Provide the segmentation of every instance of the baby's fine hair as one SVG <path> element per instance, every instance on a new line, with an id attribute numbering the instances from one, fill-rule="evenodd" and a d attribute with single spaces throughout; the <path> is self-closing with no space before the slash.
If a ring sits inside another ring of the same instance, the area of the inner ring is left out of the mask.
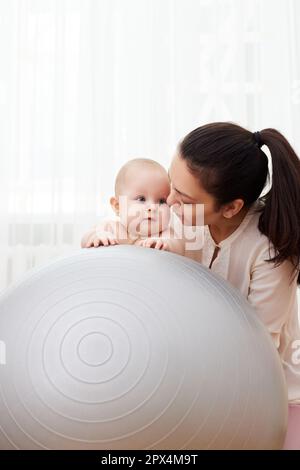
<path id="1" fill-rule="evenodd" d="M 126 162 L 120 169 L 117 174 L 115 182 L 115 194 L 117 197 L 120 193 L 120 189 L 123 181 L 128 170 L 135 166 L 143 165 L 147 164 L 152 166 L 156 166 L 159 169 L 166 173 L 167 173 L 165 168 L 158 162 L 154 160 L 146 158 L 135 158 Z"/>

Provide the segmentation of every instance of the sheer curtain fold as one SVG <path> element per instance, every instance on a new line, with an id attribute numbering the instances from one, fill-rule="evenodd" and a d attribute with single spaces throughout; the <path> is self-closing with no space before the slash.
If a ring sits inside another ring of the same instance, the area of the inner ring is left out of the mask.
<path id="1" fill-rule="evenodd" d="M 300 6 L 298 0 L 184 0 L 0 0 L 0 126 L 1 130 L 0 149 L 0 291 L 31 267 L 79 247 L 81 234 L 98 218 L 108 213 L 108 204 L 117 170 L 129 158 L 143 156 L 156 159 L 167 167 L 179 140 L 186 132 L 203 123 L 216 120 L 231 120 L 255 130 L 273 126 L 284 132 L 299 152 L 300 148 L 300 99 L 299 40 Z"/>

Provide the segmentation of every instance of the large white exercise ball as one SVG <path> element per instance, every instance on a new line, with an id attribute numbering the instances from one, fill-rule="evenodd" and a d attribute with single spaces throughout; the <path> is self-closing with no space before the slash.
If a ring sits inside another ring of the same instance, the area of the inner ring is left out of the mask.
<path id="1" fill-rule="evenodd" d="M 6 350 L 6 364 L 0 364 L 0 449 L 280 449 L 284 440 L 287 417 L 287 391 L 279 357 L 267 332 L 248 303 L 227 283 L 199 264 L 174 254 L 136 246 L 112 246 L 81 250 L 30 273 L 18 284 L 7 290 L 0 300 L 0 339 Z"/>

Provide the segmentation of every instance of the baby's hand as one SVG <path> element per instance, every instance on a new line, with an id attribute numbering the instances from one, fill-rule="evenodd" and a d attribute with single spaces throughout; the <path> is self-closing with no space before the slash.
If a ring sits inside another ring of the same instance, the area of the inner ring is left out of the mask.
<path id="1" fill-rule="evenodd" d="M 139 240 L 135 243 L 136 245 L 149 248 L 153 248 L 155 249 L 169 251 L 169 246 L 167 241 L 159 238 L 146 238 L 148 239 Z"/>
<path id="2" fill-rule="evenodd" d="M 113 234 L 102 232 L 104 233 L 93 233 L 89 238 L 86 243 L 85 248 L 96 247 L 102 246 L 117 245 L 119 241 L 115 238 Z"/>

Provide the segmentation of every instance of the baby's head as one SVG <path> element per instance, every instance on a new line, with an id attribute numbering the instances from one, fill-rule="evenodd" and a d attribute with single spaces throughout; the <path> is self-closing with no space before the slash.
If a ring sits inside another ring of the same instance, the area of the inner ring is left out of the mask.
<path id="1" fill-rule="evenodd" d="M 138 158 L 129 161 L 120 169 L 117 175 L 115 183 L 115 196 L 109 200 L 115 212 L 120 218 L 121 222 L 127 229 L 128 233 L 134 236 L 141 236 L 146 237 L 157 236 L 168 227 L 170 216 L 170 209 L 166 202 L 168 196 L 170 192 L 170 185 L 168 175 L 165 169 L 157 162 L 150 159 Z"/>

